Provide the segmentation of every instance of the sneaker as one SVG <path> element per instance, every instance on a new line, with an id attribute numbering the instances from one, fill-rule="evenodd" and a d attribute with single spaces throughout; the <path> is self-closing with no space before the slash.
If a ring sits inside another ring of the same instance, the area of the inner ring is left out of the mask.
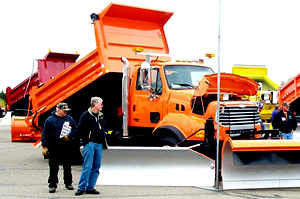
<path id="1" fill-rule="evenodd" d="M 100 192 L 95 189 L 90 189 L 92 190 L 87 190 L 86 193 L 89 194 L 100 194 Z"/>
<path id="2" fill-rule="evenodd" d="M 56 187 L 49 187 L 49 193 L 55 193 L 56 191 Z"/>
<path id="3" fill-rule="evenodd" d="M 69 190 L 74 190 L 74 186 L 73 188 L 72 184 L 67 184 L 66 183 L 65 188 Z"/>
<path id="4" fill-rule="evenodd" d="M 81 190 L 77 190 L 75 193 L 76 196 L 82 195 L 86 193 L 85 191 Z"/>

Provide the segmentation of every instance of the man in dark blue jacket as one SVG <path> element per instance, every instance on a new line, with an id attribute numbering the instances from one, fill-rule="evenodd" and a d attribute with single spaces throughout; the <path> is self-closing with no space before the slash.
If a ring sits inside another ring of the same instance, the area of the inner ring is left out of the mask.
<path id="1" fill-rule="evenodd" d="M 279 129 L 282 138 L 285 139 L 293 139 L 293 132 L 296 130 L 297 126 L 297 122 L 292 112 L 290 111 L 289 110 L 289 106 L 287 102 L 283 102 L 282 105 L 282 109 L 275 115 L 273 120 L 272 121 L 272 125 L 274 129 Z"/>
<path id="2" fill-rule="evenodd" d="M 106 131 L 105 122 L 101 111 L 103 106 L 103 100 L 99 97 L 91 97 L 91 105 L 89 109 L 82 114 L 79 120 L 78 129 L 78 133 L 82 143 L 83 147 L 82 151 L 83 161 L 80 179 L 78 185 L 78 189 L 75 195 L 92 194 L 101 194 L 95 188 L 96 182 L 99 175 L 99 170 L 101 165 L 103 150 L 107 148 L 106 141 Z"/>
<path id="3" fill-rule="evenodd" d="M 49 186 L 49 193 L 54 193 L 57 187 L 58 179 L 59 164 L 63 164 L 64 175 L 64 179 L 65 187 L 69 190 L 73 190 L 72 182 L 71 163 L 70 157 L 71 149 L 72 148 L 69 141 L 69 137 L 74 135 L 76 132 L 76 124 L 72 117 L 66 114 L 69 110 L 67 103 L 59 103 L 56 107 L 56 111 L 50 116 L 46 119 L 42 133 L 42 151 L 43 155 L 47 155 L 49 159 L 49 176 L 48 180 Z"/>
<path id="4" fill-rule="evenodd" d="M 279 107 L 277 103 L 272 113 L 270 121 L 272 122 L 275 116 L 279 111 Z"/>

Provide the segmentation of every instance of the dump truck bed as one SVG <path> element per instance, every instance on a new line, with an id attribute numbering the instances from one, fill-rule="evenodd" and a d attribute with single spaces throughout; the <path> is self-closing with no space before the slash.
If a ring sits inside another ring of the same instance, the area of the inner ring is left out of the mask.
<path id="1" fill-rule="evenodd" d="M 37 62 L 38 66 L 38 70 L 29 77 L 13 88 L 8 87 L 6 90 L 6 98 L 9 110 L 22 109 L 28 109 L 28 94 L 31 88 L 35 86 L 39 87 L 46 83 L 69 66 L 74 63 L 79 56 L 79 54 L 71 54 L 52 52 L 48 52 L 44 58 L 45 59 L 38 59 Z"/>
<path id="2" fill-rule="evenodd" d="M 300 98 L 300 74 L 299 74 L 296 76 L 285 84 L 286 85 L 283 85 L 279 91 L 279 100 L 280 104 L 284 102 L 292 103 L 299 98 Z"/>
<path id="3" fill-rule="evenodd" d="M 298 123 L 299 121 L 300 123 L 300 74 L 299 74 L 293 78 L 280 88 L 279 93 L 279 104 L 281 104 L 284 102 L 288 102 L 290 105 L 290 110 L 294 113 Z"/>
<path id="4" fill-rule="evenodd" d="M 267 76 L 267 69 L 265 66 L 257 65 L 234 65 L 232 69 L 232 73 L 235 74 L 243 76 L 245 76 L 258 82 L 261 82 L 263 87 L 262 89 L 265 90 L 277 90 L 279 86 L 274 82 Z"/>
<path id="5" fill-rule="evenodd" d="M 15 104 L 25 97 L 29 92 L 30 88 L 34 86 L 38 86 L 40 83 L 37 72 L 36 72 L 31 75 L 31 76 L 27 78 L 16 86 L 16 87 L 13 88 L 9 87 L 6 88 L 6 99 L 8 107 L 8 110 L 11 110 L 14 104 Z"/>

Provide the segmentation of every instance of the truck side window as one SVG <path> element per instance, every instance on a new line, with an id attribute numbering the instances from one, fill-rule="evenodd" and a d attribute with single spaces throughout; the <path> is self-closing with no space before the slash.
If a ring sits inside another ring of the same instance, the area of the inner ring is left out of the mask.
<path id="1" fill-rule="evenodd" d="M 136 90 L 142 90 L 142 84 L 140 80 L 141 79 L 140 76 L 140 70 L 138 70 L 137 79 L 136 86 Z"/>
<path id="2" fill-rule="evenodd" d="M 152 88 L 154 92 L 159 95 L 162 93 L 162 83 L 160 73 L 158 69 L 152 69 L 151 72 L 151 90 Z M 136 87 L 136 90 L 148 90 L 145 88 L 143 88 L 143 84 L 144 86 L 146 82 L 148 82 L 149 75 L 147 70 L 142 70 L 141 68 L 138 72 Z"/>
<path id="3" fill-rule="evenodd" d="M 162 93 L 162 83 L 160 73 L 158 69 L 150 71 L 152 72 L 152 85 L 151 85 L 154 90 L 156 94 L 161 95 Z"/>

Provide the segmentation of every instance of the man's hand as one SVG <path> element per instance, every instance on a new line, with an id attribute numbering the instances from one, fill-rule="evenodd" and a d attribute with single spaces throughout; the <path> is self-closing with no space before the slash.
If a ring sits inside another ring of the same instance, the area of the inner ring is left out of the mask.
<path id="1" fill-rule="evenodd" d="M 63 140 L 67 142 L 68 140 L 69 142 L 69 138 L 66 134 L 63 138 Z"/>
<path id="2" fill-rule="evenodd" d="M 42 154 L 43 156 L 47 156 L 48 154 L 48 148 L 47 147 L 43 147 L 42 150 Z"/>

